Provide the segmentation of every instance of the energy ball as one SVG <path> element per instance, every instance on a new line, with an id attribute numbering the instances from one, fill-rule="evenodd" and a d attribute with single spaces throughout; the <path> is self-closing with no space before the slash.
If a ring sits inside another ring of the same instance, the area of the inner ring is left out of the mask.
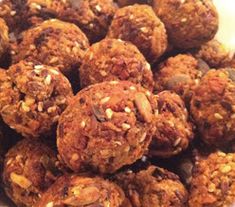
<path id="1" fill-rule="evenodd" d="M 68 0 L 66 9 L 60 14 L 60 18 L 65 21 L 71 22 L 77 25 L 87 36 L 91 43 L 97 42 L 98 41 L 102 39 L 106 36 L 109 26 L 115 13 L 118 7 L 114 4 L 113 0 L 78 0 L 80 1 L 74 0 Z"/>
<path id="2" fill-rule="evenodd" d="M 21 0 L 1 0 L 0 3 L 0 18 L 3 18 L 6 22 L 8 26 L 10 31 L 14 31 L 19 29 L 20 26 L 19 26 L 22 22 L 20 13 L 22 9 L 23 4 Z"/>
<path id="3" fill-rule="evenodd" d="M 123 188 L 127 198 L 131 201 L 132 206 L 137 207 L 164 207 L 169 206 L 180 207 L 184 207 L 187 205 L 187 201 L 188 195 L 187 191 L 183 185 L 180 181 L 178 176 L 162 168 L 151 166 L 144 170 L 135 173 L 131 171 L 124 172 L 126 173 L 121 173 L 116 176 L 117 183 Z"/>
<path id="4" fill-rule="evenodd" d="M 202 79 L 200 85 L 196 89 L 192 98 L 191 103 L 191 114 L 198 128 L 201 138 L 208 144 L 214 146 L 222 146 L 227 144 L 235 140 L 235 69 L 229 68 L 225 68 L 227 69 L 213 70 L 209 71 Z"/>
<path id="5" fill-rule="evenodd" d="M 57 167 L 58 161 L 56 157 L 56 153 L 52 150 L 46 145 L 40 142 L 33 140 L 24 139 L 11 148 L 6 155 L 4 163 L 3 179 L 4 187 L 6 193 L 17 206 L 32 207 L 38 200 L 41 196 L 43 192 L 47 190 L 50 185 L 55 181 L 60 173 Z"/>
<path id="6" fill-rule="evenodd" d="M 121 39 L 125 41 L 129 41 L 138 47 L 138 48 L 146 58 L 149 62 L 153 63 L 166 51 L 167 47 L 167 36 L 166 31 L 164 25 L 161 21 L 155 14 L 151 7 L 147 5 L 140 5 L 136 4 L 134 5 L 125 7 L 120 9 L 116 12 L 112 22 L 107 36 L 110 38 L 114 38 Z"/>
<path id="7" fill-rule="evenodd" d="M 75 70 L 80 66 L 81 62 L 86 50 L 89 46 L 88 40 L 81 30 L 77 26 L 73 24 L 60 21 L 55 19 L 51 19 L 43 22 L 43 23 L 24 32 L 23 35 L 22 40 L 18 46 L 18 49 L 14 52 L 16 53 L 13 57 L 13 62 L 16 63 L 22 60 L 26 59 L 30 61 L 37 61 L 43 64 L 59 68 L 62 73 L 68 77 L 72 76 Z"/>
<path id="8" fill-rule="evenodd" d="M 60 12 L 64 11 L 64 10 L 66 7 L 66 1 L 62 0 L 26 0 L 24 4 L 23 2 L 22 16 L 25 20 L 25 25 L 27 22 L 28 26 L 27 24 L 28 27 L 34 25 L 38 24 L 44 21 L 45 20 L 58 17 Z"/>
<path id="9" fill-rule="evenodd" d="M 194 136 L 192 128 L 192 124 L 188 120 L 189 118 L 187 110 L 182 99 L 178 95 L 173 92 L 168 91 L 164 91 L 158 94 L 158 108 L 159 114 L 156 120 L 156 132 L 154 136 L 150 146 L 150 150 L 149 154 L 152 156 L 156 156 L 164 158 L 173 156 L 178 154 L 186 149 Z"/>
<path id="10" fill-rule="evenodd" d="M 61 116 L 57 130 L 57 144 L 59 153 L 62 160 L 75 172 L 89 170 L 98 171 L 101 173 L 112 173 L 125 165 L 131 164 L 143 156 L 151 140 L 155 130 L 155 119 L 154 112 L 157 107 L 156 101 L 154 97 L 151 93 L 140 86 L 126 81 L 113 81 L 111 82 L 105 82 L 93 85 L 80 91 Z"/>
<path id="11" fill-rule="evenodd" d="M 153 75 L 151 69 L 151 67 L 144 57 L 135 46 L 130 43 L 115 39 L 105 39 L 100 42 L 92 45 L 88 50 L 83 59 L 82 64 L 79 70 L 81 87 L 85 87 L 97 83 L 105 81 L 120 80 L 128 80 L 136 84 L 140 84 L 147 89 L 151 91 L 153 90 L 154 81 L 153 80 Z"/>
<path id="12" fill-rule="evenodd" d="M 70 83 L 56 68 L 48 66 L 35 64 L 31 62 L 22 61 L 11 66 L 9 70 L 0 70 L 0 112 L 4 122 L 21 134 L 26 137 L 37 137 L 50 133 L 52 128 L 57 122 L 61 113 L 64 111 L 73 95 Z"/>
<path id="13" fill-rule="evenodd" d="M 218 14 L 214 5 L 211 0 L 200 0 L 202 1 L 194 0 L 154 0 L 153 4 L 154 10 L 158 16 L 164 23 L 168 34 L 170 43 L 178 48 L 187 49 L 197 47 L 206 42 L 212 39 L 215 35 L 218 29 Z"/>
<path id="14" fill-rule="evenodd" d="M 193 175 L 191 187 L 191 191 L 189 201 L 189 207 L 205 207 L 210 206 L 217 207 L 230 206 L 232 207 L 235 202 L 235 153 L 230 153 L 226 154 L 220 151 L 213 153 L 206 157 L 201 158 L 196 164 L 193 170 Z"/>
<path id="15" fill-rule="evenodd" d="M 8 49 L 9 45 L 8 29 L 8 28 L 5 22 L 1 17 L 0 20 L 0 58 L 5 54 Z"/>
<path id="16" fill-rule="evenodd" d="M 42 196 L 39 202 L 34 207 L 40 207 L 44 206 L 49 207 L 54 206 L 59 207 L 70 206 L 83 207 L 87 206 L 88 207 L 97 206 L 112 207 L 118 207 L 125 206 L 121 205 L 125 202 L 125 196 L 123 190 L 114 183 L 111 182 L 99 177 L 87 177 L 75 175 L 64 175 L 57 180 Z"/>
<path id="17" fill-rule="evenodd" d="M 199 58 L 203 59 L 210 67 L 215 68 L 220 68 L 229 65 L 232 60 L 232 58 L 229 50 L 224 47 L 223 44 L 218 41 L 214 39 L 210 41 L 202 45 L 199 49 L 195 54 L 196 57 Z"/>
<path id="18" fill-rule="evenodd" d="M 179 95 L 186 101 L 190 100 L 195 87 L 198 85 L 203 74 L 205 74 L 209 69 L 208 65 L 204 61 L 196 59 L 190 55 L 184 54 L 180 54 L 176 56 L 169 58 L 156 69 L 154 74 L 155 84 L 155 91 L 158 93 L 164 90 L 171 90 L 175 92 Z"/>

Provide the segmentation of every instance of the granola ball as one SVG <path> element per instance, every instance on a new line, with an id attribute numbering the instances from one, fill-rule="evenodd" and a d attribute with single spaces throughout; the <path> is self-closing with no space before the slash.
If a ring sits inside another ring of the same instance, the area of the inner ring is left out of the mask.
<path id="1" fill-rule="evenodd" d="M 2 57 L 7 50 L 9 46 L 8 28 L 5 22 L 1 17 L 0 19 L 0 58 Z"/>
<path id="2" fill-rule="evenodd" d="M 191 187 L 191 191 L 189 201 L 189 207 L 207 207 L 211 206 L 216 207 L 232 207 L 235 202 L 235 153 L 230 153 L 226 154 L 220 151 L 218 151 L 211 154 L 207 157 L 203 157 L 198 161 L 194 167 L 193 171 L 193 175 Z"/>
<path id="3" fill-rule="evenodd" d="M 198 51 L 196 51 L 195 56 L 202 59 L 206 62 L 207 62 L 210 67 L 214 68 L 218 68 L 226 66 L 232 61 L 232 58 L 229 50 L 225 48 L 222 43 L 221 43 L 215 39 L 212 40 L 204 44 L 200 47 Z"/>
<path id="4" fill-rule="evenodd" d="M 10 31 L 14 31 L 19 29 L 20 26 L 18 25 L 22 24 L 22 22 L 20 12 L 22 10 L 22 6 L 23 6 L 22 0 L 1 0 L 0 3 L 0 18 L 3 18 L 7 24 L 8 26 Z"/>
<path id="5" fill-rule="evenodd" d="M 191 103 L 191 114 L 198 128 L 201 137 L 204 141 L 210 145 L 217 146 L 222 146 L 227 144 L 235 140 L 235 69 L 229 68 L 225 68 L 227 69 L 213 70 L 209 71 L 202 79 L 200 85 L 196 89 L 192 98 Z"/>
<path id="6" fill-rule="evenodd" d="M 187 191 L 183 185 L 180 181 L 178 176 L 162 168 L 151 166 L 144 170 L 135 173 L 131 171 L 124 172 L 126 173 L 121 173 L 116 176 L 116 182 L 123 188 L 127 198 L 129 199 L 133 207 L 167 207 L 165 206 L 174 207 L 185 207 L 187 203 L 187 199 L 188 195 Z"/>
<path id="7" fill-rule="evenodd" d="M 186 101 L 190 100 L 195 87 L 198 85 L 203 74 L 205 74 L 209 69 L 208 65 L 200 59 L 196 59 L 190 55 L 184 54 L 180 54 L 176 56 L 169 58 L 156 69 L 154 74 L 155 84 L 155 90 L 157 93 L 166 90 L 171 90 L 175 92 L 179 95 Z"/>
<path id="8" fill-rule="evenodd" d="M 154 10 L 158 16 L 164 23 L 168 34 L 170 43 L 178 48 L 187 49 L 197 47 L 206 42 L 212 39 L 215 35 L 218 29 L 218 14 L 216 9 L 211 0 L 158 0 L 154 0 L 153 3 Z"/>
<path id="9" fill-rule="evenodd" d="M 40 142 L 33 140 L 23 139 L 10 149 L 6 155 L 4 163 L 3 182 L 5 191 L 7 194 L 14 202 L 17 206 L 28 207 L 32 207 L 38 200 L 43 192 L 47 190 L 50 185 L 55 181 L 60 173 L 57 167 L 58 161 L 56 157 L 56 153 L 52 150 L 46 145 Z"/>
<path id="10" fill-rule="evenodd" d="M 42 63 L 46 65 L 58 67 L 62 73 L 68 77 L 73 76 L 73 72 L 77 70 L 80 65 L 85 52 L 89 45 L 88 41 L 86 37 L 78 27 L 73 24 L 60 21 L 55 19 L 51 19 L 43 22 L 43 23 L 24 32 L 23 35 L 22 40 L 18 46 L 18 49 L 14 52 L 16 53 L 13 57 L 13 61 L 16 63 L 22 60 L 26 59 L 32 61 L 37 61 Z"/>
<path id="11" fill-rule="evenodd" d="M 140 86 L 126 81 L 113 81 L 111 82 L 105 82 L 89 86 L 78 93 L 62 115 L 59 120 L 59 124 L 57 130 L 57 142 L 58 150 L 62 160 L 73 170 L 76 172 L 89 169 L 103 173 L 113 173 L 124 165 L 131 164 L 141 157 L 147 149 L 155 129 L 154 122 L 155 120 L 154 111 L 157 107 L 156 101 L 152 94 Z"/>
<path id="12" fill-rule="evenodd" d="M 194 135 L 192 129 L 192 125 L 189 121 L 188 113 L 183 101 L 178 95 L 173 92 L 169 91 L 164 91 L 158 94 L 158 110 L 159 114 L 156 121 L 156 132 L 154 136 L 150 146 L 150 150 L 149 154 L 153 156 L 163 157 L 164 158 L 173 156 L 180 153 L 187 148 Z"/>
<path id="13" fill-rule="evenodd" d="M 60 14 L 60 18 L 65 21 L 71 22 L 77 25 L 87 36 L 91 43 L 97 42 L 98 41 L 102 39 L 106 36 L 108 29 L 108 28 L 117 9 L 117 7 L 114 3 L 113 0 L 78 0 L 80 1 L 74 0 L 68 0 L 67 3 L 68 4 L 65 10 Z"/>
<path id="14" fill-rule="evenodd" d="M 58 17 L 60 12 L 62 12 L 66 7 L 66 1 L 64 0 L 24 0 L 23 7 L 21 12 L 22 14 L 22 18 L 24 18 L 26 22 L 24 24 L 28 23 L 27 27 L 38 24 L 44 21 L 45 20 Z"/>
<path id="15" fill-rule="evenodd" d="M 136 84 L 140 84 L 151 91 L 153 90 L 154 81 L 153 80 L 153 75 L 151 69 L 151 67 L 144 57 L 135 46 L 130 43 L 115 39 L 104 39 L 102 41 L 92 45 L 88 50 L 83 59 L 82 64 L 79 70 L 80 76 L 80 82 L 82 87 L 85 87 L 89 85 L 105 81 L 118 80 L 128 80 Z"/>
<path id="16" fill-rule="evenodd" d="M 167 38 L 166 31 L 164 25 L 161 21 L 155 14 L 151 7 L 147 5 L 140 5 L 136 4 L 134 5 L 125 7 L 120 9 L 116 12 L 108 32 L 108 37 L 121 39 L 125 41 L 129 41 L 136 45 L 140 51 L 141 51 L 148 61 L 152 63 L 156 61 L 165 51 L 167 47 Z"/>
<path id="17" fill-rule="evenodd" d="M 88 207 L 98 206 L 111 207 L 121 207 L 125 200 L 125 196 L 123 190 L 114 183 L 99 177 L 88 177 L 76 175 L 64 175 L 57 180 L 42 196 L 39 202 L 34 207 L 40 207 L 45 206 L 49 207 L 53 206 L 60 207 L 70 206 L 83 207 L 87 206 Z"/>
<path id="18" fill-rule="evenodd" d="M 0 70 L 0 112 L 4 122 L 21 134 L 26 137 L 38 137 L 47 133 L 50 133 L 52 128 L 57 122 L 61 113 L 64 111 L 70 99 L 73 96 L 71 86 L 69 82 L 56 68 L 48 66 L 35 64 L 31 62 L 22 61 L 17 64 L 11 66 L 9 70 Z"/>

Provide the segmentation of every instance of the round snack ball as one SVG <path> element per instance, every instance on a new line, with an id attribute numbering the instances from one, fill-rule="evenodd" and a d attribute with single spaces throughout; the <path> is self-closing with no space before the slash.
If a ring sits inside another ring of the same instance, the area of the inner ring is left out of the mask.
<path id="1" fill-rule="evenodd" d="M 180 181 L 178 176 L 162 168 L 151 166 L 144 170 L 135 173 L 131 171 L 124 172 L 126 173 L 121 173 L 116 176 L 116 181 L 123 189 L 127 197 L 130 201 L 133 206 L 138 207 L 136 206 L 147 207 L 164 207 L 168 206 L 181 207 L 185 207 L 187 203 L 188 194 L 186 189 Z"/>
<path id="2" fill-rule="evenodd" d="M 80 1 L 74 0 L 68 0 L 66 9 L 60 14 L 60 18 L 65 21 L 71 22 L 77 25 L 87 36 L 91 43 L 97 42 L 98 41 L 102 39 L 106 36 L 108 29 L 108 28 L 117 9 L 117 7 L 114 3 L 113 0 L 78 0 Z"/>
<path id="3" fill-rule="evenodd" d="M 3 119 L 9 126 L 26 137 L 36 137 L 50 133 L 52 128 L 57 122 L 61 113 L 64 111 L 73 95 L 70 83 L 58 70 L 49 66 L 35 64 L 31 62 L 22 61 L 17 64 L 11 66 L 9 70 L 0 70 L 0 112 Z"/>
<path id="4" fill-rule="evenodd" d="M 157 106 L 156 100 L 151 93 L 140 86 L 126 81 L 113 81 L 96 84 L 84 89 L 77 94 L 60 118 L 57 130 L 57 144 L 59 153 L 62 159 L 70 168 L 76 172 L 90 169 L 104 173 L 112 173 L 125 165 L 134 163 L 137 159 L 141 158 L 147 149 L 155 130 L 154 123 L 155 119 L 154 115 L 154 111 Z"/>
<path id="5" fill-rule="evenodd" d="M 22 18 L 23 18 L 27 21 L 23 24 L 29 24 L 26 26 L 30 26 L 38 24 L 44 21 L 45 20 L 52 18 L 56 18 L 58 17 L 60 12 L 61 12 L 65 9 L 66 5 L 66 1 L 64 0 L 26 0 L 24 4 L 21 12 L 22 14 Z"/>
<path id="6" fill-rule="evenodd" d="M 125 41 L 129 41 L 136 45 L 149 62 L 153 63 L 166 51 L 167 45 L 167 38 L 166 31 L 164 25 L 161 21 L 155 14 L 151 7 L 147 5 L 140 5 L 136 4 L 134 5 L 125 7 L 120 9 L 116 12 L 112 22 L 107 36 L 110 38 L 116 38 L 121 39 Z"/>
<path id="7" fill-rule="evenodd" d="M 195 54 L 196 57 L 199 58 L 203 59 L 210 67 L 215 68 L 219 68 L 229 65 L 232 60 L 232 58 L 229 50 L 224 47 L 223 44 L 218 41 L 214 39 L 202 45 L 198 51 Z"/>
<path id="8" fill-rule="evenodd" d="M 39 202 L 34 207 L 43 207 L 41 206 L 49 207 L 54 206 L 58 207 L 71 206 L 81 207 L 85 206 L 90 207 L 94 206 L 115 207 L 119 207 L 123 206 L 125 200 L 125 196 L 123 190 L 118 186 L 116 184 L 99 177 L 87 177 L 76 175 L 64 175 L 59 178 L 42 196 Z"/>
<path id="9" fill-rule="evenodd" d="M 17 206 L 21 206 L 32 207 L 38 200 L 41 196 L 43 192 L 47 190 L 50 185 L 55 181 L 60 173 L 57 167 L 58 163 L 59 163 L 56 157 L 56 153 L 43 143 L 33 140 L 24 139 L 11 148 L 6 155 L 4 163 L 3 179 L 4 187 L 6 193 L 14 202 Z"/>
<path id="10" fill-rule="evenodd" d="M 105 81 L 118 80 L 128 80 L 134 83 L 139 84 L 151 91 L 153 90 L 154 81 L 153 80 L 153 75 L 151 69 L 151 67 L 144 57 L 135 46 L 130 43 L 115 39 L 104 39 L 102 41 L 92 45 L 88 50 L 85 55 L 81 66 L 79 70 L 81 87 L 85 87 L 89 85 Z"/>
<path id="11" fill-rule="evenodd" d="M 235 202 L 235 153 L 230 153 L 226 154 L 220 151 L 211 154 L 207 157 L 202 158 L 200 161 L 196 162 L 196 165 L 193 170 L 193 176 L 191 186 L 191 191 L 189 201 L 189 207 L 204 207 L 209 206 L 218 207 L 227 206 L 227 207 L 231 206 L 232 207 Z"/>
<path id="12" fill-rule="evenodd" d="M 158 16 L 164 23 L 168 34 L 170 43 L 178 48 L 187 49 L 197 47 L 206 42 L 212 39 L 215 35 L 218 29 L 218 14 L 214 5 L 211 0 L 200 0 L 202 1 L 194 0 L 154 0 L 153 3 L 154 10 Z"/>
<path id="13" fill-rule="evenodd" d="M 174 57 L 171 57 L 164 62 L 164 63 L 159 66 L 159 69 L 155 70 L 154 76 L 155 82 L 155 90 L 157 93 L 166 90 L 171 90 L 175 92 L 183 98 L 187 103 L 191 97 L 195 87 L 198 85 L 203 74 L 205 74 L 209 69 L 208 65 L 204 61 L 196 59 L 190 55 L 184 54 L 180 54 Z"/>
<path id="14" fill-rule="evenodd" d="M 193 96 L 190 104 L 191 114 L 198 128 L 201 137 L 204 141 L 210 145 L 217 146 L 221 146 L 229 143 L 235 140 L 235 69 L 227 68 L 228 69 L 213 70 L 209 71 L 202 79 L 200 85 L 196 89 Z"/>
<path id="15" fill-rule="evenodd" d="M 23 3 L 21 1 L 17 0 L 1 0 L 0 3 L 0 18 L 3 18 L 6 22 L 8 26 L 10 31 L 14 31 L 19 29 L 19 24 L 22 23 L 21 20 L 20 12 L 22 8 Z"/>
<path id="16" fill-rule="evenodd" d="M 15 55 L 13 57 L 13 62 L 16 63 L 22 60 L 26 59 L 32 61 L 38 61 L 46 65 L 55 66 L 59 68 L 62 73 L 69 77 L 73 76 L 73 73 L 80 65 L 85 52 L 89 45 L 87 38 L 77 26 L 73 24 L 60 21 L 55 19 L 51 19 L 43 22 L 43 23 L 24 32 L 23 35 L 22 40 L 19 45 Z"/>
<path id="17" fill-rule="evenodd" d="M 5 22 L 1 17 L 0 19 L 0 58 L 2 57 L 7 50 L 9 46 L 8 28 Z"/>
<path id="18" fill-rule="evenodd" d="M 187 110 L 182 99 L 178 95 L 173 92 L 168 91 L 164 91 L 158 94 L 158 108 L 159 114 L 156 120 L 156 131 L 151 143 L 149 153 L 152 156 L 163 157 L 161 158 L 171 157 L 178 154 L 186 149 L 194 136 L 192 128 L 192 124 L 187 120 L 189 119 Z"/>

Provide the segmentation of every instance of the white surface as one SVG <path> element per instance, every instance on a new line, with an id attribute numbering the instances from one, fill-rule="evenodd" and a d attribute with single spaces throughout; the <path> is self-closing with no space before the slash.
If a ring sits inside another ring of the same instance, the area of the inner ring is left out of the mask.
<path id="1" fill-rule="evenodd" d="M 231 57 L 234 55 L 235 49 L 235 0 L 213 0 L 216 6 L 219 13 L 219 30 L 216 36 L 216 39 L 223 44 L 225 48 L 229 51 L 230 51 Z"/>

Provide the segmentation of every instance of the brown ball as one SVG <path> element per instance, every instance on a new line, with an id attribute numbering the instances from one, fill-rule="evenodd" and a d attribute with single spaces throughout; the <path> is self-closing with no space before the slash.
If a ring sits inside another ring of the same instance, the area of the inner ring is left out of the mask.
<path id="1" fill-rule="evenodd" d="M 214 39 L 202 45 L 194 55 L 198 58 L 200 58 L 207 62 L 210 67 L 215 68 L 219 68 L 227 66 L 231 63 L 232 59 L 231 55 L 229 50 L 224 47 L 223 44 Z"/>
<path id="2" fill-rule="evenodd" d="M 215 35 L 218 29 L 218 14 L 214 5 L 211 0 L 200 0 L 202 1 L 194 0 L 153 0 L 153 6 L 155 11 L 158 16 L 164 23 L 168 34 L 170 43 L 174 45 L 175 47 L 185 49 L 197 47 L 206 42 L 212 39 Z"/>
<path id="3" fill-rule="evenodd" d="M 1 17 L 0 19 L 0 58 L 6 53 L 9 47 L 9 43 L 8 28 L 5 22 Z"/>
<path id="4" fill-rule="evenodd" d="M 167 45 L 167 37 L 164 25 L 158 17 L 154 13 L 151 7 L 147 5 L 142 5 L 134 4 L 136 5 L 124 7 L 120 9 L 116 12 L 112 22 L 107 36 L 110 38 L 114 38 L 121 39 L 125 41 L 129 41 L 136 45 L 149 62 L 154 62 L 166 51 Z"/>
<path id="5" fill-rule="evenodd" d="M 70 168 L 76 172 L 83 170 L 87 170 L 91 169 L 103 173 L 112 173 L 125 165 L 134 163 L 137 159 L 141 158 L 147 149 L 155 129 L 154 120 L 155 122 L 154 111 L 157 106 L 156 101 L 151 93 L 140 86 L 126 81 L 121 82 L 115 81 L 96 84 L 84 89 L 77 94 L 72 102 L 65 111 L 60 118 L 57 130 L 57 144 L 59 153 L 62 159 Z"/>
<path id="6" fill-rule="evenodd" d="M 78 27 L 73 24 L 60 21 L 55 19 L 51 19 L 43 22 L 43 23 L 24 32 L 22 39 L 13 57 L 14 64 L 22 60 L 26 59 L 30 61 L 37 61 L 42 63 L 46 65 L 58 67 L 62 73 L 68 77 L 72 76 L 74 72 L 80 65 L 85 52 L 89 45 L 88 41 L 86 37 Z"/>
<path id="7" fill-rule="evenodd" d="M 56 153 L 43 143 L 36 141 L 32 140 L 24 139 L 11 148 L 6 155 L 4 165 L 3 179 L 4 187 L 6 193 L 17 206 L 32 207 L 38 200 L 41 196 L 43 192 L 47 190 L 50 185 L 55 181 L 60 173 L 57 167 L 58 161 L 56 157 Z"/>
<path id="8" fill-rule="evenodd" d="M 64 11 L 66 7 L 66 1 L 62 0 L 26 0 L 24 4 L 23 2 L 21 13 L 23 19 L 24 18 L 25 20 L 24 25 L 25 23 L 24 27 L 29 26 L 27 27 L 38 24 L 44 21 L 45 20 L 52 18 L 58 18 L 59 14 L 60 13 Z"/>
<path id="9" fill-rule="evenodd" d="M 66 9 L 64 11 L 60 13 L 60 18 L 65 21 L 71 22 L 77 25 L 87 36 L 91 43 L 97 42 L 105 37 L 108 30 L 108 28 L 117 9 L 116 5 L 114 4 L 113 0 L 78 0 L 80 1 L 74 0 L 71 0 L 67 1 Z"/>
<path id="10" fill-rule="evenodd" d="M 195 166 L 193 170 L 193 175 L 190 193 L 189 204 L 190 207 L 202 207 L 211 206 L 215 207 L 230 206 L 232 207 L 235 202 L 235 153 L 230 153 L 226 154 L 220 151 L 211 154 L 207 157 L 202 157 L 197 161 Z"/>
<path id="11" fill-rule="evenodd" d="M 130 43 L 115 39 L 105 39 L 100 42 L 93 45 L 89 48 L 85 55 L 81 66 L 79 70 L 81 87 L 85 87 L 97 83 L 105 81 L 120 80 L 128 80 L 136 84 L 140 84 L 147 89 L 151 90 L 152 92 L 154 83 L 153 80 L 153 75 L 151 69 L 151 67 L 136 47 Z"/>
<path id="12" fill-rule="evenodd" d="M 46 207 L 55 206 L 61 207 L 64 206 L 98 206 L 104 206 L 117 207 L 126 206 L 122 204 L 124 204 L 125 200 L 125 196 L 121 188 L 116 185 L 116 184 L 99 177 L 87 177 L 75 175 L 69 175 L 61 177 L 51 186 L 47 192 L 43 194 L 39 202 L 34 206 L 37 207 L 48 206 Z"/>
<path id="13" fill-rule="evenodd" d="M 191 98 L 194 89 L 200 82 L 201 77 L 209 70 L 208 66 L 204 61 L 196 59 L 190 55 L 184 54 L 180 54 L 176 56 L 169 58 L 156 69 L 154 74 L 155 82 L 155 90 L 157 93 L 166 90 L 171 90 L 175 92 L 179 95 L 188 103 Z"/>
<path id="14" fill-rule="evenodd" d="M 194 135 L 192 128 L 192 124 L 189 122 L 189 118 L 187 110 L 182 99 L 176 94 L 172 92 L 168 91 L 164 91 L 160 93 L 159 92 L 158 96 L 158 111 L 159 115 L 157 116 L 156 125 L 156 132 L 150 145 L 150 149 L 149 154 L 152 156 L 156 156 L 165 158 L 167 157 L 171 157 L 178 154 L 187 148 L 190 142 L 193 139 Z"/>
<path id="15" fill-rule="evenodd" d="M 194 92 L 191 102 L 191 114 L 198 128 L 201 137 L 204 141 L 210 145 L 217 146 L 222 146 L 227 144 L 235 140 L 235 69 L 227 68 L 228 69 L 213 70 L 209 71 L 202 79 L 199 85 Z"/>
<path id="16" fill-rule="evenodd" d="M 155 166 L 151 166 L 144 170 L 140 171 L 136 173 L 131 172 L 133 171 L 128 171 L 124 173 L 121 173 L 116 176 L 116 182 L 123 188 L 127 198 L 128 198 L 133 206 L 138 207 L 136 206 L 147 207 L 164 207 L 168 206 L 181 207 L 185 207 L 187 204 L 187 199 L 188 195 L 187 191 L 183 185 L 180 181 L 178 176 L 164 169 Z"/>
<path id="17" fill-rule="evenodd" d="M 57 122 L 61 113 L 62 113 L 68 104 L 69 100 L 73 97 L 71 86 L 68 80 L 55 68 L 48 66 L 35 64 L 31 62 L 22 61 L 17 64 L 11 66 L 9 70 L 0 70 L 0 112 L 3 119 L 9 126 L 26 137 L 36 137 L 50 133 L 52 128 Z"/>

